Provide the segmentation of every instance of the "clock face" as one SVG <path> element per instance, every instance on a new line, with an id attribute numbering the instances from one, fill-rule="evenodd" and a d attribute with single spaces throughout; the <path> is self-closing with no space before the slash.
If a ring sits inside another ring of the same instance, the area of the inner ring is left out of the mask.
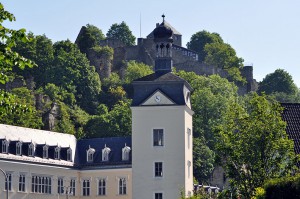
<path id="1" fill-rule="evenodd" d="M 155 101 L 158 102 L 162 101 L 161 100 L 161 96 L 157 95 L 155 97 Z"/>

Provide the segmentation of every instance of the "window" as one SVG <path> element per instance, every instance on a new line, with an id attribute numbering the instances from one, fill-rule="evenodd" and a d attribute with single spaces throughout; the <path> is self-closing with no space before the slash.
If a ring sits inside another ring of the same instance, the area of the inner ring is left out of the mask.
<path id="1" fill-rule="evenodd" d="M 28 147 L 28 156 L 34 156 L 34 144 L 32 143 L 30 143 Z"/>
<path id="2" fill-rule="evenodd" d="M 22 155 L 22 142 L 17 142 L 16 145 L 16 155 Z"/>
<path id="3" fill-rule="evenodd" d="M 120 178 L 119 181 L 119 195 L 125 195 L 126 193 L 126 179 L 124 178 Z"/>
<path id="4" fill-rule="evenodd" d="M 32 176 L 31 189 L 32 193 L 40 193 L 51 194 L 51 189 L 52 181 L 51 177 L 41 176 Z"/>
<path id="5" fill-rule="evenodd" d="M 131 148 L 127 146 L 126 147 L 126 143 L 125 146 L 122 150 L 122 160 L 124 161 L 128 161 L 130 158 L 130 154 Z"/>
<path id="6" fill-rule="evenodd" d="M 54 153 L 54 159 L 59 160 L 60 158 L 60 147 L 56 147 Z"/>
<path id="7" fill-rule="evenodd" d="M 164 142 L 163 129 L 154 129 L 153 132 L 153 146 L 164 146 Z"/>
<path id="8" fill-rule="evenodd" d="M 98 185 L 98 195 L 106 195 L 106 179 L 104 178 L 100 179 L 99 178 Z"/>
<path id="9" fill-rule="evenodd" d="M 83 180 L 82 187 L 82 195 L 85 196 L 90 196 L 90 180 Z"/>
<path id="10" fill-rule="evenodd" d="M 102 161 L 109 161 L 109 154 L 111 150 L 110 148 L 106 147 L 106 144 L 104 149 L 102 149 Z"/>
<path id="11" fill-rule="evenodd" d="M 191 161 L 189 161 L 187 162 L 188 168 L 188 178 L 190 178 L 191 168 Z"/>
<path id="12" fill-rule="evenodd" d="M 155 193 L 155 199 L 163 199 L 163 193 Z"/>
<path id="13" fill-rule="evenodd" d="M 63 178 L 58 178 L 57 191 L 58 194 L 63 194 L 64 192 L 63 182 Z"/>
<path id="14" fill-rule="evenodd" d="M 163 163 L 161 162 L 155 162 L 155 177 L 162 177 L 163 175 Z"/>
<path id="15" fill-rule="evenodd" d="M 46 146 L 43 146 L 43 158 L 46 159 L 48 158 L 48 150 L 49 146 L 48 145 L 44 145 Z"/>
<path id="16" fill-rule="evenodd" d="M 8 153 L 9 141 L 5 140 L 3 140 L 2 143 L 2 153 Z"/>
<path id="17" fill-rule="evenodd" d="M 67 151 L 67 161 L 72 161 L 72 150 L 70 147 Z"/>
<path id="18" fill-rule="evenodd" d="M 95 152 L 95 149 L 91 148 L 90 147 L 87 151 L 87 162 L 93 162 L 93 156 Z"/>
<path id="19" fill-rule="evenodd" d="M 75 179 L 71 179 L 70 182 L 70 193 L 68 194 L 75 196 L 76 190 L 76 183 Z"/>
<path id="20" fill-rule="evenodd" d="M 19 177 L 19 186 L 18 191 L 21 192 L 25 192 L 25 175 L 24 174 L 20 174 Z"/>
<path id="21" fill-rule="evenodd" d="M 6 177 L 7 176 L 5 180 L 5 190 L 13 191 L 12 190 L 12 174 L 10 173 L 6 173 Z"/>
<path id="22" fill-rule="evenodd" d="M 191 141 L 191 129 L 189 128 L 187 129 L 188 141 L 188 149 L 190 149 Z"/>

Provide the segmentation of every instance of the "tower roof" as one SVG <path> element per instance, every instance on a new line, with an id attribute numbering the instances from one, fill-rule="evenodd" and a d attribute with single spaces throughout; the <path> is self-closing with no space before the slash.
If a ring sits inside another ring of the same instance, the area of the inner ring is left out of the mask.
<path id="1" fill-rule="evenodd" d="M 164 19 L 165 15 L 162 15 L 163 19 L 163 22 L 153 30 L 153 33 L 154 39 L 167 39 L 172 38 L 173 32 L 171 28 L 165 25 L 165 21 Z"/>
<path id="2" fill-rule="evenodd" d="M 155 26 L 157 27 L 146 37 L 149 38 L 154 38 L 154 32 L 156 28 L 163 25 L 168 28 L 170 28 L 171 31 L 172 29 L 173 34 L 176 35 L 183 35 L 179 32 L 173 27 L 165 20 L 160 24 L 159 23 Z"/>

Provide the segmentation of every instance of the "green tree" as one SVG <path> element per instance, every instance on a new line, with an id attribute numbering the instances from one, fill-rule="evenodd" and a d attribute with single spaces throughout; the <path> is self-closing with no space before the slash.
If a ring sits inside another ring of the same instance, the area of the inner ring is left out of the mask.
<path id="1" fill-rule="evenodd" d="M 85 25 L 87 26 L 82 26 L 80 33 L 78 36 L 78 37 L 75 42 L 78 46 L 81 52 L 86 54 L 90 48 L 92 48 L 99 45 L 101 40 L 104 40 L 105 38 L 105 37 L 101 30 L 97 27 L 93 25 L 89 24 Z"/>
<path id="2" fill-rule="evenodd" d="M 132 46 L 135 44 L 135 39 L 137 39 L 133 35 L 131 31 L 127 25 L 123 20 L 120 24 L 114 23 L 116 24 L 112 24 L 112 25 L 106 34 L 107 38 L 117 39 L 123 42 L 125 45 Z"/>
<path id="3" fill-rule="evenodd" d="M 235 51 L 229 44 L 221 43 L 212 43 L 205 45 L 205 46 L 204 50 L 207 54 L 205 58 L 205 62 L 207 65 L 211 65 L 216 66 L 219 68 L 225 69 L 228 73 L 229 75 L 229 79 L 232 81 L 243 82 L 245 81 L 241 75 L 240 71 L 239 70 L 243 65 L 243 59 L 238 57 L 237 56 Z"/>
<path id="4" fill-rule="evenodd" d="M 271 94 L 276 92 L 280 93 L 284 93 L 288 95 L 296 95 L 299 91 L 293 80 L 291 75 L 289 73 L 282 69 L 278 69 L 273 72 L 274 73 L 267 74 L 265 78 L 259 83 L 259 87 L 258 92 L 260 93 L 264 92 L 267 94 Z"/>
<path id="5" fill-rule="evenodd" d="M 101 89 L 101 84 L 99 76 L 96 72 L 94 67 L 89 65 L 89 62 L 84 54 L 81 53 L 76 45 L 67 40 L 68 41 L 61 41 L 54 44 L 55 56 L 53 66 L 49 72 L 49 83 L 52 83 L 59 87 L 63 88 L 68 92 L 74 93 L 79 106 L 89 113 L 94 113 L 98 104 L 97 102 Z"/>
<path id="6" fill-rule="evenodd" d="M 31 39 L 29 42 L 25 42 L 19 41 L 15 47 L 15 51 L 19 53 L 21 55 L 33 61 L 37 64 L 38 67 L 30 68 L 26 68 L 23 70 L 17 69 L 15 70 L 17 74 L 21 75 L 26 79 L 30 77 L 33 77 L 37 88 L 38 88 L 45 85 L 48 81 L 48 73 L 52 66 L 52 64 L 54 57 L 54 51 L 52 41 L 44 35 L 38 35 L 36 36 L 32 33 L 28 33 L 27 37 Z"/>
<path id="7" fill-rule="evenodd" d="M 206 44 L 215 43 L 223 43 L 223 39 L 221 37 L 218 33 L 211 33 L 205 30 L 201 31 L 200 31 L 192 35 L 190 42 L 187 43 L 187 48 L 191 50 L 196 51 L 198 54 L 198 59 L 200 62 L 204 62 L 206 55 L 207 57 L 207 53 L 204 49 L 204 48 Z"/>
<path id="8" fill-rule="evenodd" d="M 282 121 L 281 116 L 282 109 L 278 103 L 274 101 L 268 101 L 266 96 L 258 96 L 255 92 L 246 97 L 241 103 L 230 107 L 231 110 L 226 113 L 226 122 L 219 126 L 217 132 L 219 137 L 217 144 L 218 153 L 221 157 L 225 170 L 232 183 L 233 187 L 237 188 L 244 197 L 249 199 L 254 195 L 256 187 L 261 187 L 266 180 L 276 177 L 285 176 L 291 172 L 296 160 L 294 152 L 293 141 L 288 139 L 285 129 L 285 122 Z"/>
<path id="9" fill-rule="evenodd" d="M 3 22 L 7 21 L 15 21 L 14 15 L 5 10 L 1 2 L 0 4 L 0 25 L 1 29 L 0 34 L 0 84 L 6 84 L 13 75 L 11 72 L 15 66 L 16 67 L 23 69 L 26 67 L 31 67 L 35 66 L 33 62 L 21 56 L 13 50 L 17 42 L 22 41 L 28 41 L 28 38 L 26 36 L 25 29 L 17 30 L 9 29 L 3 26 Z M 22 97 L 18 98 L 18 97 L 10 93 L 0 89 L 0 123 L 4 123 L 8 124 L 19 125 L 29 127 L 39 127 L 39 122 L 36 116 L 35 110 L 32 110 L 33 107 L 26 105 L 31 103 L 28 101 L 23 102 Z M 28 95 L 23 93 L 27 97 L 23 99 L 27 99 Z"/>
<path id="10" fill-rule="evenodd" d="M 215 150 L 215 146 L 217 141 L 214 133 L 219 124 L 225 123 L 225 116 L 227 112 L 234 103 L 237 97 L 237 87 L 226 79 L 216 75 L 213 75 L 208 77 L 196 75 L 194 72 L 179 71 L 177 74 L 189 82 L 194 90 L 191 96 L 191 100 L 194 113 L 193 119 L 194 151 L 193 155 L 194 165 L 194 175 L 197 179 L 199 181 L 203 183 L 207 182 L 215 165 L 220 164 L 216 161 Z"/>
<path id="11" fill-rule="evenodd" d="M 127 67 L 125 72 L 124 81 L 126 84 L 130 84 L 133 80 L 143 77 L 152 73 L 153 73 L 152 67 L 149 66 L 142 63 L 139 63 L 134 61 L 130 61 L 129 63 L 128 61 Z"/>
<path id="12" fill-rule="evenodd" d="M 84 128 L 85 133 L 86 131 L 86 137 L 88 138 L 99 137 L 117 137 L 130 136 L 131 134 L 131 113 L 130 106 L 131 102 L 132 101 L 128 100 L 126 101 L 120 101 L 114 106 L 112 110 L 108 112 L 104 111 L 98 111 L 102 114 L 100 115 L 94 116 L 93 118 L 88 121 Z M 103 110 L 107 110 L 106 106 L 102 105 L 100 108 Z M 101 126 L 101 128 L 98 127 Z"/>

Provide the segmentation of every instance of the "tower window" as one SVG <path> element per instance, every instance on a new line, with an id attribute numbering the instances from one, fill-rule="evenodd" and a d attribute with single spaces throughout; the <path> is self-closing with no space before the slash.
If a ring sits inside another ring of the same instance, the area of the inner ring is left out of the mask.
<path id="1" fill-rule="evenodd" d="M 155 199 L 163 199 L 163 193 L 155 193 Z"/>
<path id="2" fill-rule="evenodd" d="M 190 149 L 191 141 L 191 129 L 189 128 L 187 128 L 188 144 L 188 149 Z"/>
<path id="3" fill-rule="evenodd" d="M 155 177 L 163 177 L 163 163 L 161 162 L 155 162 L 155 167 L 154 171 Z"/>
<path id="4" fill-rule="evenodd" d="M 17 142 L 16 145 L 16 155 L 22 155 L 22 142 Z"/>
<path id="5" fill-rule="evenodd" d="M 164 134 L 163 129 L 154 129 L 153 132 L 153 146 L 164 146 Z"/>
<path id="6" fill-rule="evenodd" d="M 7 140 L 3 140 L 2 143 L 2 153 L 8 153 L 9 141 Z"/>

